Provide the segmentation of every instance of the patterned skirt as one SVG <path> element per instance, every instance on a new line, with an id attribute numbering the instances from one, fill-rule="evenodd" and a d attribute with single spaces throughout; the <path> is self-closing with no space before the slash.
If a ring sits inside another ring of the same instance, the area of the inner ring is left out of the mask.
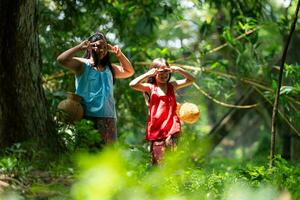
<path id="1" fill-rule="evenodd" d="M 157 140 L 151 141 L 150 145 L 151 156 L 151 160 L 153 165 L 158 165 L 162 160 L 164 156 L 166 150 L 168 149 L 172 151 L 175 151 L 177 146 L 179 135 L 179 133 L 177 133 L 172 135 L 169 141 L 163 140 Z"/>
<path id="2" fill-rule="evenodd" d="M 106 144 L 110 144 L 114 143 L 117 139 L 117 134 L 116 119 L 114 118 L 96 117 L 91 117 L 87 116 L 84 118 L 94 122 L 94 128 L 98 130 L 101 138 L 101 143 Z"/>

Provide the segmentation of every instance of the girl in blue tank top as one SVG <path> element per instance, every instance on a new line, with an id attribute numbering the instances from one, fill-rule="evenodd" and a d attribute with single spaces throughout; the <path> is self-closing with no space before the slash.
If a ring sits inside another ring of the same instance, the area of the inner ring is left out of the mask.
<path id="1" fill-rule="evenodd" d="M 57 57 L 57 61 L 62 65 L 75 73 L 75 84 L 76 94 L 82 97 L 83 99 L 84 114 L 87 119 L 94 121 L 96 128 L 100 131 L 102 142 L 106 144 L 114 142 L 117 138 L 116 123 L 116 117 L 115 102 L 113 94 L 113 84 L 115 78 L 128 78 L 134 74 L 134 70 L 131 64 L 124 54 L 123 54 L 118 46 L 113 46 L 107 43 L 106 37 L 101 33 L 96 33 L 86 40 L 62 53 Z M 110 52 L 116 56 L 120 63 L 120 65 L 115 65 L 110 62 Z M 75 57 L 75 54 L 80 51 L 85 51 L 85 55 L 84 58 L 79 57 Z"/>

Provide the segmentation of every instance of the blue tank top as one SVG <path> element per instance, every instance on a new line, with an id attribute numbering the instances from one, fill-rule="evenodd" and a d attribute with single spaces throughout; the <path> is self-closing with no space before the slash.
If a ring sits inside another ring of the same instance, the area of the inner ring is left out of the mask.
<path id="1" fill-rule="evenodd" d="M 75 76 L 75 89 L 76 89 L 75 93 L 83 98 L 83 103 L 82 101 L 85 116 L 98 117 L 116 118 L 115 103 L 113 92 L 113 76 L 108 66 L 106 66 L 104 71 L 97 71 L 93 69 L 90 63 L 85 63 L 83 72 L 79 76 Z"/>

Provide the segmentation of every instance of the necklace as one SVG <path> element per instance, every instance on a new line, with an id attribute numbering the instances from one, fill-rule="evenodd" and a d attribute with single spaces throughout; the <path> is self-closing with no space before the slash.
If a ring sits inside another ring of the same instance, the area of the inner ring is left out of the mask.
<path id="1" fill-rule="evenodd" d="M 101 65 L 96 66 L 98 67 L 93 66 L 93 69 L 97 71 L 101 71 L 100 72 L 105 70 L 106 68 Z"/>

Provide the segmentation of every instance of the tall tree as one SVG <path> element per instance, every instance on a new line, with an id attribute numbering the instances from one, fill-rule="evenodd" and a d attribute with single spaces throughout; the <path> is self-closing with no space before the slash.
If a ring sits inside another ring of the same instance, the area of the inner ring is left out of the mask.
<path id="1" fill-rule="evenodd" d="M 14 143 L 30 140 L 37 144 L 44 144 L 44 146 L 58 147 L 58 140 L 55 134 L 54 124 L 47 109 L 45 97 L 41 82 L 41 73 L 40 58 L 38 44 L 37 21 L 37 1 L 31 0 L 10 0 L 10 1 L 0 1 L 0 36 L 1 40 L 0 53 L 0 69 L 1 73 L 0 78 L 0 149 L 8 146 Z"/>
<path id="2" fill-rule="evenodd" d="M 280 94 L 280 90 L 282 83 L 284 66 L 288 51 L 289 44 L 291 40 L 293 32 L 295 31 L 298 15 L 300 4 L 300 0 L 298 0 L 297 6 L 296 9 L 291 27 L 285 46 L 281 60 L 280 70 L 279 75 L 277 82 L 276 94 L 273 106 L 272 118 L 271 135 L 271 143 L 270 156 L 269 167 L 272 168 L 273 166 L 273 161 L 275 154 L 275 149 L 276 129 L 276 119 L 278 110 L 279 98 Z"/>

